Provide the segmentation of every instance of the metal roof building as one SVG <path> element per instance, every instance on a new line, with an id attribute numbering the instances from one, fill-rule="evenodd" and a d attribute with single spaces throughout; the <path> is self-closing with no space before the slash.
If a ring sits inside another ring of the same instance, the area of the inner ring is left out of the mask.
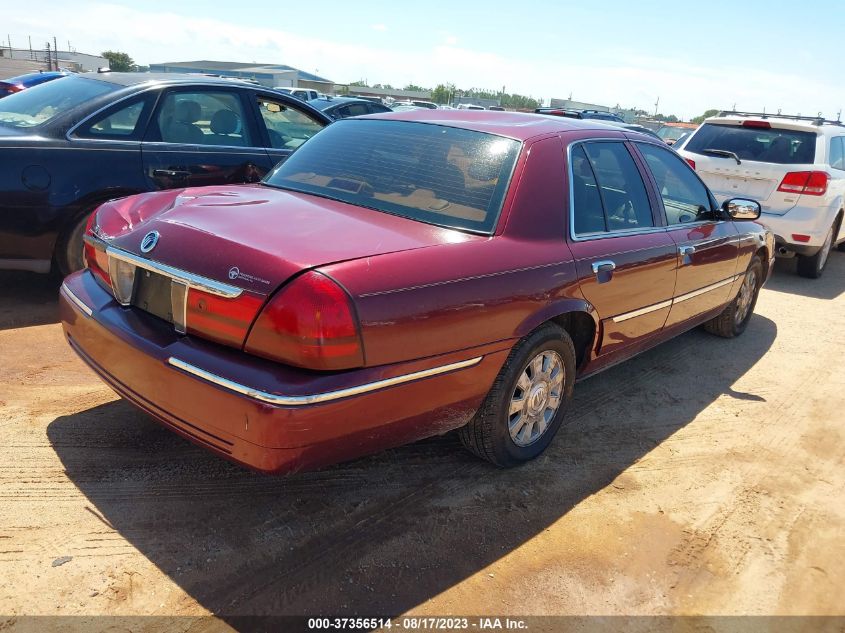
<path id="1" fill-rule="evenodd" d="M 202 60 L 197 61 L 173 62 L 150 64 L 150 72 L 170 72 L 212 74 L 254 80 L 267 87 L 295 87 L 312 88 L 322 92 L 332 92 L 335 84 L 330 80 L 308 72 L 290 66 L 277 64 L 263 64 Z"/>

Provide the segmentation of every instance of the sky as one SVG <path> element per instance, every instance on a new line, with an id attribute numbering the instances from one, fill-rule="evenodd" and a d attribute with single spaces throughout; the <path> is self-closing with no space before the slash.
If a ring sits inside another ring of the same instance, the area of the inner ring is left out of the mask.
<path id="1" fill-rule="evenodd" d="M 25 48 L 31 35 L 34 47 L 55 36 L 62 50 L 68 43 L 79 52 L 125 51 L 139 64 L 207 59 L 291 65 L 341 83 L 359 80 L 402 87 L 410 83 L 432 88 L 438 83 L 519 93 L 546 101 L 553 97 L 648 110 L 675 115 L 685 120 L 711 108 L 824 115 L 833 119 L 845 106 L 845 82 L 839 70 L 844 53 L 845 2 L 808 0 L 804 3 L 711 0 L 707 2 L 644 0 L 624 2 L 613 0 L 568 2 L 475 0 L 439 1 L 296 2 L 253 0 L 247 3 L 187 0 L 130 2 L 42 1 L 35 12 L 26 3 L 0 0 L 0 40 Z"/>

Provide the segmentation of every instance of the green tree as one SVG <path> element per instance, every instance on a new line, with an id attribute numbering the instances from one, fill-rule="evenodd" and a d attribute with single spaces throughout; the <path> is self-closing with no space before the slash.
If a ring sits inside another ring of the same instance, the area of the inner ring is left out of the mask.
<path id="1" fill-rule="evenodd" d="M 411 91 L 424 92 L 427 90 L 426 89 L 417 85 L 413 84 L 408 84 L 402 89 L 406 91 Z"/>
<path id="2" fill-rule="evenodd" d="M 438 84 L 431 93 L 433 102 L 440 104 L 448 104 L 451 96 L 455 91 L 455 86 L 451 84 Z"/>
<path id="3" fill-rule="evenodd" d="M 691 118 L 691 122 L 697 124 L 701 124 L 705 119 L 719 114 L 719 110 L 714 109 L 707 110 L 701 115 L 692 119 Z"/>
<path id="4" fill-rule="evenodd" d="M 350 82 L 348 85 L 351 87 L 369 87 L 367 83 L 363 80 L 356 80 L 358 81 Z"/>
<path id="5" fill-rule="evenodd" d="M 133 72 L 137 70 L 137 67 L 134 61 L 127 53 L 116 51 L 104 51 L 100 55 L 108 60 L 110 70 L 117 72 Z"/>

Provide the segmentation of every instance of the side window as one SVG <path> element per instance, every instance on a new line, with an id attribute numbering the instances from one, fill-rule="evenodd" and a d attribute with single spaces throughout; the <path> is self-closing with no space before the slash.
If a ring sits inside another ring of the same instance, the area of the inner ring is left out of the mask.
<path id="1" fill-rule="evenodd" d="M 573 199 L 574 211 L 574 234 L 587 234 L 607 231 L 602 203 L 593 171 L 582 145 L 578 145 L 571 151 L 571 162 Z"/>
<path id="2" fill-rule="evenodd" d="M 832 168 L 840 170 L 845 170 L 845 136 L 831 138 L 830 158 L 829 163 Z"/>
<path id="3" fill-rule="evenodd" d="M 638 143 L 637 147 L 643 155 L 655 180 L 664 204 L 667 220 L 670 225 L 712 219 L 712 202 L 707 190 L 681 158 L 669 150 L 645 143 Z"/>
<path id="4" fill-rule="evenodd" d="M 73 134 L 80 138 L 99 139 L 129 139 L 134 137 L 142 131 L 137 129 L 146 101 L 142 99 L 127 105 L 117 110 L 112 110 L 82 127 Z"/>
<path id="5" fill-rule="evenodd" d="M 352 103 L 347 106 L 348 114 L 344 116 L 356 116 L 370 114 L 371 112 L 368 104 Z"/>
<path id="6" fill-rule="evenodd" d="M 291 106 L 259 97 L 258 104 L 262 120 L 267 129 L 272 147 L 278 149 L 295 149 L 309 138 L 321 130 L 324 125 Z"/>
<path id="7" fill-rule="evenodd" d="M 233 92 L 197 91 L 195 92 L 170 92 L 164 97 L 156 119 L 161 141 L 171 143 L 220 146 L 253 146 L 239 94 Z"/>
<path id="8" fill-rule="evenodd" d="M 631 154 L 622 142 L 596 142 L 577 145 L 571 153 L 572 161 L 574 220 L 574 232 L 578 234 L 636 229 L 654 226 L 652 212 L 645 186 Z"/>

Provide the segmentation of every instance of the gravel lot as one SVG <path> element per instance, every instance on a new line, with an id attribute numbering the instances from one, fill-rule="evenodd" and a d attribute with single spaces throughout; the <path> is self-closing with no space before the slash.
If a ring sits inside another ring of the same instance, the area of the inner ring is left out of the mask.
<path id="1" fill-rule="evenodd" d="M 824 277 L 816 282 L 794 276 L 794 262 L 779 262 L 744 336 L 729 342 L 695 330 L 577 386 L 569 421 L 543 458 L 516 470 L 498 471 L 463 451 L 454 436 L 433 439 L 319 472 L 285 478 L 258 476 L 198 449 L 119 400 L 71 352 L 56 321 L 57 280 L 26 274 L 0 273 L 0 615 L 43 614 L 356 614 L 370 616 L 403 614 L 845 614 L 845 370 L 845 253 L 834 252 Z"/>

